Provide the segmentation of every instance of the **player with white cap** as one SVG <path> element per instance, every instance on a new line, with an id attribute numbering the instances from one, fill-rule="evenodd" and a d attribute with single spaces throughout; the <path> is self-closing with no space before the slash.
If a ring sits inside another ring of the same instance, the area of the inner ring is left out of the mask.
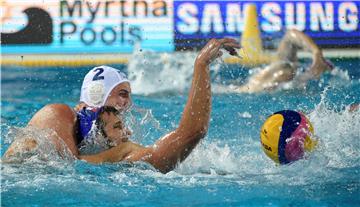
<path id="1" fill-rule="evenodd" d="M 129 82 L 124 74 L 113 68 L 106 66 L 97 67 L 93 69 L 86 75 L 82 86 L 80 103 L 76 108 L 76 112 L 71 108 L 64 104 L 55 104 L 47 105 L 35 114 L 28 124 L 28 126 L 50 130 L 54 132 L 48 139 L 53 140 L 57 150 L 63 141 L 72 154 L 76 157 L 83 160 L 94 163 L 128 161 L 128 162 L 141 161 L 148 162 L 161 172 L 165 173 L 173 169 L 177 164 L 185 159 L 199 142 L 206 135 L 209 123 L 211 107 L 211 83 L 209 65 L 212 61 L 222 55 L 221 49 L 225 49 L 232 55 L 237 55 L 235 48 L 241 48 L 233 39 L 224 38 L 218 40 L 214 39 L 210 40 L 200 52 L 195 61 L 192 83 L 186 104 L 178 127 L 158 140 L 153 145 L 145 147 L 134 143 L 126 139 L 129 135 L 121 119 L 118 115 L 132 104 L 130 95 L 131 91 Z M 82 134 L 84 129 L 89 126 L 83 123 L 91 124 L 93 126 L 94 121 L 98 124 L 98 128 L 106 138 L 113 143 L 111 148 L 95 154 L 83 155 L 79 153 L 78 144 L 78 133 L 80 130 L 82 136 L 86 138 L 86 133 Z M 3 158 L 10 158 L 15 155 L 20 151 L 28 151 L 36 148 L 36 140 L 29 139 L 25 142 L 23 147 L 13 143 L 8 149 Z"/>
<path id="2" fill-rule="evenodd" d="M 131 104 L 131 99 L 130 95 L 131 91 L 130 86 L 130 82 L 124 73 L 117 69 L 102 65 L 94 68 L 88 72 L 84 78 L 81 89 L 80 104 L 76 107 L 78 120 L 77 143 L 78 143 L 91 136 L 88 136 L 96 121 L 98 119 L 103 106 L 110 106 L 115 108 L 116 110 L 121 111 L 126 110 Z"/>
<path id="3" fill-rule="evenodd" d="M 109 102 L 107 100 L 110 95 L 115 88 L 121 84 L 125 85 L 124 88 L 120 88 L 125 92 L 130 92 L 130 87 L 125 86 L 129 86 L 130 82 L 127 78 L 125 74 L 119 70 L 108 66 L 100 66 L 94 68 L 87 73 L 83 81 L 81 89 L 80 101 L 91 107 L 100 107 L 105 105 Z M 121 108 L 125 106 L 128 106 L 129 102 L 125 102 L 124 105 L 117 106 Z"/>

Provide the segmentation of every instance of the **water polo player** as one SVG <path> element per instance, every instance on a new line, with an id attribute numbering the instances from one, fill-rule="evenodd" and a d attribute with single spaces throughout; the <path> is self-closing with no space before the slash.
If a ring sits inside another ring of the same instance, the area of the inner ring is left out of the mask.
<path id="1" fill-rule="evenodd" d="M 301 49 L 307 52 L 312 52 L 312 65 L 303 73 L 297 77 L 300 84 L 305 84 L 309 80 L 314 79 L 318 79 L 323 72 L 334 69 L 332 63 L 325 59 L 320 48 L 316 45 L 312 39 L 303 33 L 294 29 L 287 31 L 280 44 L 277 51 L 277 57 L 275 61 L 258 72 L 252 75 L 244 85 L 234 88 L 233 91 L 241 93 L 252 93 L 275 89 L 282 83 L 290 81 L 294 79 L 298 68 L 299 68 L 297 55 L 297 51 Z"/>
<path id="2" fill-rule="evenodd" d="M 295 111 L 289 110 L 284 110 L 275 113 L 267 118 L 262 127 L 260 131 L 260 137 L 263 150 L 267 156 L 277 163 L 282 164 L 287 164 L 303 158 L 306 152 L 311 152 L 315 148 L 317 144 L 317 140 L 313 138 L 314 130 L 312 125 L 310 121 L 301 113 Z"/>
<path id="3" fill-rule="evenodd" d="M 34 115 L 27 126 L 39 129 L 51 130 L 52 132 L 48 139 L 53 141 L 57 149 L 63 143 L 75 157 L 95 163 L 126 161 L 144 161 L 149 163 L 162 172 L 167 172 L 173 169 L 179 161 L 183 160 L 189 155 L 192 150 L 207 133 L 211 108 L 211 85 L 209 65 L 212 61 L 222 55 L 221 49 L 225 49 L 231 52 L 236 48 L 241 48 L 234 40 L 226 38 L 218 40 L 214 39 L 209 41 L 199 53 L 195 61 L 194 68 L 193 78 L 187 102 L 184 109 L 179 125 L 175 130 L 164 136 L 151 146 L 145 147 L 136 144 L 126 139 L 125 127 L 121 125 L 121 121 L 115 113 L 109 112 L 100 113 L 98 110 L 104 108 L 103 106 L 111 106 L 120 110 L 125 109 L 131 105 L 130 90 L 130 86 L 125 76 L 116 70 L 109 67 L 98 67 L 93 69 L 86 75 L 82 89 L 81 96 L 81 103 L 76 107 L 77 113 L 68 106 L 63 104 L 53 104 L 45 106 Z M 88 155 L 81 155 L 78 148 L 79 136 L 86 138 L 88 129 L 94 127 L 93 122 L 98 118 L 101 113 L 101 118 L 104 123 L 103 129 L 106 134 L 115 133 L 113 142 L 115 146 L 96 154 Z M 15 142 L 11 144 L 4 156 L 5 159 L 9 159 L 13 156 L 17 155 L 19 151 L 30 150 L 37 147 L 36 140 L 30 138 L 21 145 Z M 117 130 L 121 130 L 122 136 L 119 135 Z M 81 115 L 83 119 L 79 118 Z"/>

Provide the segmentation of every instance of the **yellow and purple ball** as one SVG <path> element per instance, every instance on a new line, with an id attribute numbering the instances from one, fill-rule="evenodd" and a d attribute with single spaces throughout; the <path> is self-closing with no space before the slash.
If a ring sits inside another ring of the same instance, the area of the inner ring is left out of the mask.
<path id="1" fill-rule="evenodd" d="M 306 151 L 309 152 L 315 148 L 317 141 L 311 139 L 311 136 L 314 132 L 313 127 L 309 120 L 302 114 L 298 112 L 290 110 L 284 110 L 275 113 L 267 118 L 261 129 L 260 135 L 262 147 L 267 156 L 277 163 L 282 164 L 287 164 L 303 158 Z"/>

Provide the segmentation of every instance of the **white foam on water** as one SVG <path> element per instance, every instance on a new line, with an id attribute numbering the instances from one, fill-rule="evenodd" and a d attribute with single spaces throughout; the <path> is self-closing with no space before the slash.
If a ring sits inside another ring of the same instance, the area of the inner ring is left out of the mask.
<path id="1" fill-rule="evenodd" d="M 148 95 L 167 93 L 185 93 L 190 86 L 192 78 L 194 63 L 197 53 L 192 52 L 176 53 L 172 54 L 164 53 L 158 53 L 150 51 L 139 50 L 135 50 L 128 65 L 128 75 L 131 82 L 133 94 Z M 302 79 L 304 68 L 299 68 L 293 80 L 279 85 L 278 90 L 302 89 L 307 87 L 307 82 L 302 81 Z M 350 79 L 347 71 L 337 67 L 329 73 L 332 75 L 328 82 L 328 84 L 340 86 L 348 83 Z M 228 85 L 213 83 L 212 91 L 215 93 L 232 93 L 236 87 L 242 85 L 242 83 L 236 83 Z M 219 58 L 210 67 L 214 74 L 219 74 L 220 66 L 225 64 L 221 58 Z M 256 67 L 256 68 L 249 70 L 249 75 L 256 73 L 263 69 L 262 67 Z M 324 82 L 321 78 L 318 83 L 320 87 Z"/>
<path id="2" fill-rule="evenodd" d="M 342 70 L 341 68 L 335 67 L 329 74 L 332 76 L 325 82 L 323 78 L 324 74 L 317 81 L 319 87 L 326 85 L 337 86 L 337 87 L 349 84 L 350 80 L 351 80 L 347 70 Z M 299 69 L 301 70 L 297 70 L 297 72 L 293 80 L 288 82 L 283 83 L 279 85 L 279 90 L 303 89 L 306 89 L 308 82 L 309 81 L 313 80 L 313 77 L 305 77 L 309 75 L 307 74 L 304 75 L 303 70 L 304 69 Z M 308 81 L 304 81 L 304 79 L 306 80 Z"/>
<path id="3" fill-rule="evenodd" d="M 327 166 L 336 168 L 353 167 L 358 166 L 360 162 L 360 141 L 360 110 L 350 111 L 350 106 L 347 106 L 339 112 L 330 107 L 326 100 L 327 88 L 322 94 L 320 103 L 316 106 L 315 110 L 308 115 L 310 120 L 313 124 L 315 130 L 315 134 L 320 138 L 321 144 L 320 150 L 323 150 L 323 155 L 329 159 Z"/>
<path id="4" fill-rule="evenodd" d="M 151 109 L 146 109 L 133 106 L 132 109 L 128 113 L 125 118 L 127 127 L 131 130 L 132 134 L 131 136 L 131 140 L 136 142 L 137 143 L 141 143 L 145 140 L 151 139 L 152 133 L 156 131 L 159 132 L 165 133 L 165 129 L 162 128 L 159 121 L 155 118 L 153 114 Z"/>
<path id="5" fill-rule="evenodd" d="M 182 93 L 187 91 L 191 84 L 194 68 L 194 64 L 197 53 L 192 52 L 172 53 L 174 54 L 162 53 L 158 53 L 150 51 L 139 50 L 135 50 L 128 64 L 128 77 L 131 82 L 132 92 L 135 94 L 144 95 L 148 95 L 166 93 Z M 219 73 L 220 66 L 224 64 L 221 58 L 218 58 L 210 67 L 214 74 Z"/>
<path id="6" fill-rule="evenodd" d="M 338 179 L 343 179 L 344 174 L 338 172 L 334 169 L 344 170 L 351 168 L 358 168 L 360 164 L 360 110 L 354 112 L 350 112 L 348 107 L 341 111 L 337 111 L 333 109 L 329 108 L 325 100 L 326 89 L 322 95 L 321 101 L 316 107 L 308 116 L 314 127 L 316 136 L 319 140 L 319 145 L 315 151 L 306 155 L 305 159 L 300 160 L 289 165 L 279 166 L 265 156 L 261 148 L 260 142 L 258 137 L 249 138 L 239 135 L 237 144 L 230 146 L 226 144 L 218 142 L 212 142 L 205 140 L 198 146 L 194 150 L 186 160 L 167 176 L 177 177 L 181 176 L 192 177 L 208 177 L 212 175 L 230 177 L 236 177 L 241 184 L 259 183 L 264 182 L 276 184 L 303 185 L 313 182 L 332 182 Z M 188 185 L 188 179 L 184 185 Z"/>
<path id="7" fill-rule="evenodd" d="M 14 147 L 15 155 L 8 158 L 4 157 L 3 156 L 2 161 L 9 162 L 29 162 L 42 160 L 43 161 L 70 161 L 74 160 L 73 155 L 63 141 L 58 137 L 54 131 L 50 130 L 43 129 L 39 129 L 34 127 L 29 126 L 25 128 L 13 127 L 9 127 L 8 133 L 4 136 L 4 142 L 9 144 L 10 142 Z M 32 140 L 36 142 L 36 144 L 34 148 L 27 150 L 25 150 L 26 143 L 28 140 Z M 56 149 L 55 141 L 59 143 L 59 149 Z"/>
<path id="8" fill-rule="evenodd" d="M 190 85 L 193 72 L 193 66 L 195 58 L 194 53 L 187 52 L 174 54 L 162 53 L 157 53 L 149 51 L 143 51 L 137 50 L 132 56 L 128 65 L 128 75 L 131 82 L 132 90 L 133 94 L 149 95 L 157 93 L 178 92 L 184 92 Z"/>
<path id="9" fill-rule="evenodd" d="M 240 185 L 245 185 L 266 183 L 271 184 L 304 185 L 311 183 L 327 182 L 341 180 L 343 175 L 333 170 L 335 169 L 358 168 L 360 161 L 360 110 L 353 112 L 349 112 L 349 106 L 340 111 L 332 109 L 326 98 L 329 88 L 322 92 L 320 102 L 308 116 L 314 127 L 316 136 L 321 140 L 316 150 L 303 159 L 289 165 L 279 166 L 269 159 L 262 151 L 258 137 L 245 137 L 240 134 L 236 137 L 216 139 L 214 140 L 229 140 L 238 139 L 236 143 L 229 144 L 225 141 L 211 141 L 206 139 L 194 149 L 190 156 L 173 171 L 165 175 L 150 169 L 134 169 L 134 174 L 152 178 L 156 178 L 154 182 L 180 186 L 207 185 L 211 183 L 227 182 L 232 179 Z M 40 151 L 45 152 L 40 158 L 35 156 L 27 161 L 30 165 L 36 163 L 40 160 L 48 160 L 42 163 L 45 167 L 40 172 L 52 166 L 60 171 L 64 161 L 55 161 L 61 159 L 49 142 L 45 142 Z M 125 173 L 120 170 L 107 176 L 115 182 L 131 186 L 142 186 L 143 179 L 134 180 Z M 38 130 L 33 129 L 21 130 L 14 127 L 5 138 L 5 143 L 9 143 L 20 135 L 24 137 L 39 134 Z M 138 109 L 140 123 L 152 125 L 159 128 L 159 124 L 153 117 L 151 111 Z M 22 184 L 15 181 L 19 168 L 3 167 L 3 173 L 7 176 L 14 174 L 13 178 L 5 180 L 12 180 L 8 186 Z M 82 181 L 96 184 L 97 175 L 82 175 Z M 69 183 L 78 177 L 72 166 L 68 166 L 73 169 L 65 172 L 70 174 L 66 182 Z M 28 181 L 27 185 L 37 185 L 37 183 L 46 183 L 46 177 L 37 177 L 35 182 Z M 39 142 L 43 142 L 48 135 L 45 133 L 38 135 Z M 32 169 L 29 164 L 26 173 L 30 175 L 29 169 L 33 170 L 42 165 L 34 165 Z M 243 117 L 249 118 L 249 114 L 244 113 Z"/>

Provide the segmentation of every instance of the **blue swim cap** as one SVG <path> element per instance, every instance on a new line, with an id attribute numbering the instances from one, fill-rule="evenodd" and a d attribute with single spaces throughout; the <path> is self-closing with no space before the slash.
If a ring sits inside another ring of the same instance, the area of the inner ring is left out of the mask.
<path id="1" fill-rule="evenodd" d="M 88 135 L 94 123 L 98 117 L 101 111 L 101 108 L 88 108 L 84 107 L 83 109 L 78 112 L 77 111 L 77 116 L 79 123 L 79 138 L 78 143 L 79 143 L 83 140 L 88 138 Z"/>

